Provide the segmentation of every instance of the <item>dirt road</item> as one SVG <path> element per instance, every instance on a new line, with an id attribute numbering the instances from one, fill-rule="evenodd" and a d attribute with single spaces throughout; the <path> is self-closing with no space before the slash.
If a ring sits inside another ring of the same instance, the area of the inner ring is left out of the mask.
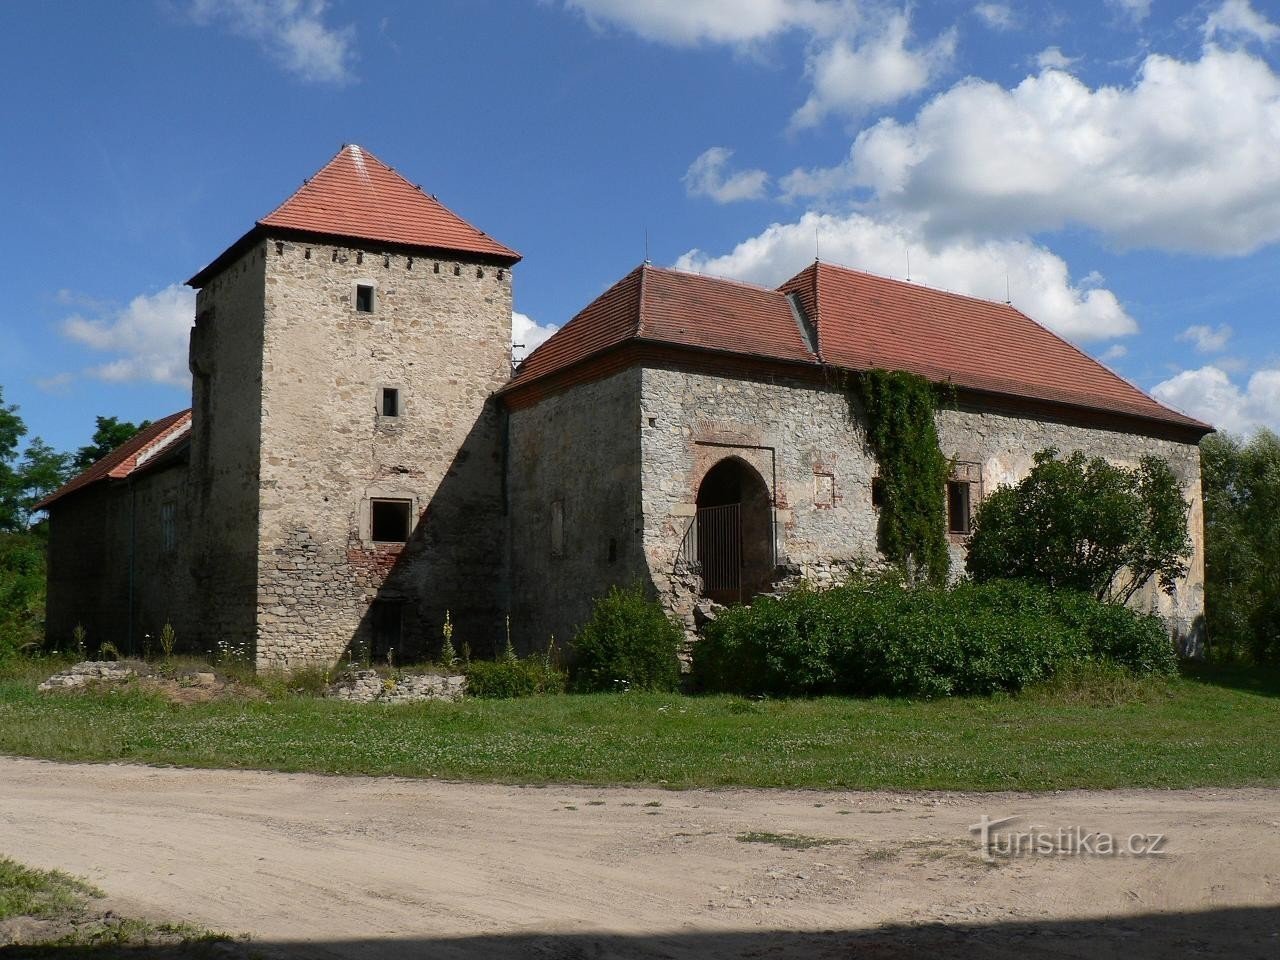
<path id="1" fill-rule="evenodd" d="M 1048 795 L 915 794 L 742 790 L 672 792 L 644 788 L 526 787 L 112 765 L 69 765 L 0 757 L 0 855 L 90 877 L 123 913 L 248 932 L 262 955 L 306 957 L 896 957 L 900 956 L 1039 957 L 1280 956 L 1280 790 L 1075 792 Z M 1113 856 L 1081 854 L 999 856 L 989 865 L 970 826 L 984 816 L 1022 818 L 997 830 L 996 846 L 1038 825 L 1067 846 L 1062 829 L 1165 838 L 1158 856 Z M 832 842 L 795 849 L 779 845 L 779 833 Z"/>

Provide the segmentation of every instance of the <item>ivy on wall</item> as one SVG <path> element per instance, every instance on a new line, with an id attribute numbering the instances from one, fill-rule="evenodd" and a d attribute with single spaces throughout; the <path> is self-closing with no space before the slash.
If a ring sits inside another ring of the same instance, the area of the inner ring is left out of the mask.
<path id="1" fill-rule="evenodd" d="M 946 539 L 946 513 L 945 490 L 952 466 L 940 450 L 934 415 L 941 397 L 938 388 L 926 379 L 906 372 L 877 369 L 858 373 L 851 384 L 851 392 L 859 402 L 867 420 L 867 441 L 879 464 L 881 499 L 878 526 L 879 549 L 889 560 L 902 568 L 910 579 L 923 579 L 940 585 L 948 579 L 949 555 Z"/>

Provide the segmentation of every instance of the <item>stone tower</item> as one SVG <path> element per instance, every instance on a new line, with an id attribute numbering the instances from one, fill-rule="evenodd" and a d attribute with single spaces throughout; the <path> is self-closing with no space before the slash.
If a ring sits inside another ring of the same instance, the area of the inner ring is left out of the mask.
<path id="1" fill-rule="evenodd" d="M 190 355 L 193 384 L 191 479 L 195 589 L 204 640 L 250 649 L 259 668 L 335 661 L 348 649 L 400 662 L 436 653 L 446 610 L 456 626 L 456 641 L 486 653 L 497 641 L 505 608 L 502 420 L 491 396 L 510 378 L 511 269 L 520 256 L 464 221 L 373 156 L 352 144 L 188 283 L 199 290 Z"/>

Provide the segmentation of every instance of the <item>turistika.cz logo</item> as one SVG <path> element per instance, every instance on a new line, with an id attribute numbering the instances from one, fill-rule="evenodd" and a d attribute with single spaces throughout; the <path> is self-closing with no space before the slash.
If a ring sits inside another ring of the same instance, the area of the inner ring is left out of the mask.
<path id="1" fill-rule="evenodd" d="M 1078 825 L 1053 828 L 1032 824 L 1023 829 L 1010 829 L 1009 825 L 1023 818 L 1015 815 L 992 820 L 984 813 L 978 823 L 969 826 L 970 832 L 977 834 L 983 860 L 990 863 L 1002 858 L 1025 856 L 1103 856 L 1107 857 L 1158 856 L 1165 854 L 1166 835 L 1157 833 L 1139 833 L 1120 835 L 1099 831 L 1092 831 Z"/>

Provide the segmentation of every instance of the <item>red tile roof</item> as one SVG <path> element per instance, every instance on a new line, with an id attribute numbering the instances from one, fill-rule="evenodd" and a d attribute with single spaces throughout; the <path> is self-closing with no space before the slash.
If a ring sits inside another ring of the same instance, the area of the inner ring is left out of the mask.
<path id="1" fill-rule="evenodd" d="M 787 362 L 856 370 L 876 368 L 906 370 L 955 387 L 1129 416 L 1207 431 L 1209 426 L 1169 409 L 1013 307 L 820 263 L 807 268 L 775 291 L 733 281 L 645 266 L 635 269 L 567 323 L 523 362 L 507 389 L 511 391 L 574 366 L 625 342 L 650 342 Z M 789 295 L 816 329 L 816 353 L 809 349 Z"/>
<path id="2" fill-rule="evenodd" d="M 738 282 L 678 272 L 645 264 L 632 271 L 584 309 L 529 355 L 517 370 L 511 385 L 526 383 L 565 368 L 626 341 L 653 342 L 783 360 L 816 363 L 818 358 L 807 348 L 785 293 Z"/>
<path id="3" fill-rule="evenodd" d="M 815 320 L 823 362 L 853 370 L 877 368 L 903 370 L 959 387 L 1106 411 L 1207 429 L 1207 425 L 1169 409 L 1011 305 L 978 299 L 818 262 L 783 284 L 781 289 L 798 294 Z"/>
<path id="4" fill-rule="evenodd" d="M 269 230 L 290 231 L 396 245 L 473 254 L 510 264 L 520 260 L 520 254 L 471 225 L 359 145 L 347 145 L 290 197 L 268 215 L 257 221 L 252 230 L 187 283 L 196 287 L 202 287 L 226 256 L 260 233 Z"/>
<path id="5" fill-rule="evenodd" d="M 36 510 L 47 509 L 50 505 L 68 495 L 103 480 L 126 478 L 141 469 L 158 455 L 183 439 L 189 433 L 191 422 L 191 410 L 187 409 L 165 417 L 146 427 L 35 505 Z"/>

